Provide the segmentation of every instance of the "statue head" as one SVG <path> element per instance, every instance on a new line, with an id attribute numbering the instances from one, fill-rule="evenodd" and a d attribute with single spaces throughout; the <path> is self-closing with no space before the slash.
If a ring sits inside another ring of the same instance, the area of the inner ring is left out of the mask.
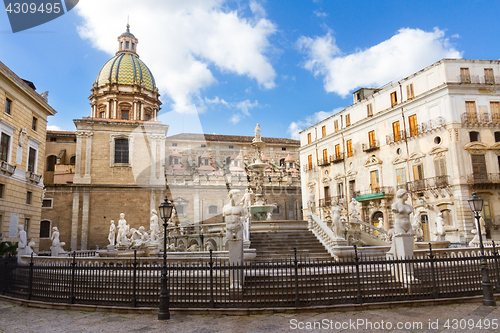
<path id="1" fill-rule="evenodd" d="M 18 230 L 20 231 L 24 230 L 24 226 L 22 225 L 18 225 Z"/>
<path id="2" fill-rule="evenodd" d="M 111 220 L 110 223 L 113 224 L 115 223 L 114 220 Z"/>
<path id="3" fill-rule="evenodd" d="M 157 211 L 154 209 L 152 209 L 151 212 L 153 215 L 157 215 Z"/>
<path id="4" fill-rule="evenodd" d="M 396 197 L 399 198 L 406 198 L 407 196 L 407 190 L 405 189 L 399 189 L 396 193 Z"/>
<path id="5" fill-rule="evenodd" d="M 124 213 L 120 213 L 120 218 L 123 219 L 124 219 L 125 215 Z"/>
<path id="6" fill-rule="evenodd" d="M 54 227 L 52 228 L 53 232 L 59 231 L 58 230 L 58 228 L 56 227 Z"/>
<path id="7" fill-rule="evenodd" d="M 145 231 L 145 227 L 144 226 L 140 226 L 139 229 L 139 231 L 144 232 Z"/>

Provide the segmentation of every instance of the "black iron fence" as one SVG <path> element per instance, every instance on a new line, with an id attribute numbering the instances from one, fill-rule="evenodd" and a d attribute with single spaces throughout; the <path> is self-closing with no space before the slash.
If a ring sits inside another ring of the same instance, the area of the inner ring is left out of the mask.
<path id="1" fill-rule="evenodd" d="M 198 263 L 173 263 L 168 266 L 170 297 L 170 306 L 176 308 L 292 307 L 380 302 L 387 301 L 444 298 L 482 295 L 480 256 L 436 257 L 431 250 L 429 255 L 401 260 L 359 258 L 355 248 L 355 255 L 348 260 L 333 261 L 303 260 L 295 255 L 286 260 L 276 262 L 250 263 L 243 265 L 233 265 L 212 260 Z M 30 265 L 18 265 L 15 258 L 5 259 L 0 264 L 0 292 L 4 295 L 25 299 L 62 303 L 144 307 L 159 305 L 161 265 L 140 265 L 136 259 L 123 266 L 112 266 L 78 265 L 75 259 L 68 265 L 40 266 L 32 261 Z M 500 292 L 499 254 L 495 250 L 486 256 L 489 266 L 490 278 L 496 292 Z"/>

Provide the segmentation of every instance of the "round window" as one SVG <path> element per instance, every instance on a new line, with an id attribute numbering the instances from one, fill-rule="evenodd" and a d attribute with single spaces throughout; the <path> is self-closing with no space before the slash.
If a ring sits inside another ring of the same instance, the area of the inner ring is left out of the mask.
<path id="1" fill-rule="evenodd" d="M 402 149 L 400 148 L 398 148 L 396 152 L 397 152 L 398 155 L 401 155 L 402 153 Z"/>
<path id="2" fill-rule="evenodd" d="M 442 138 L 441 140 L 440 136 L 436 136 L 434 139 L 434 143 L 436 144 L 440 144 L 442 142 Z"/>

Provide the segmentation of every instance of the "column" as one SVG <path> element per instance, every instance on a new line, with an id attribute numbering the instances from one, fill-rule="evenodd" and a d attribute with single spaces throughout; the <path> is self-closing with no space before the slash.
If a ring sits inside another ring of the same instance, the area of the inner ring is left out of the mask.
<path id="1" fill-rule="evenodd" d="M 77 250 L 77 244 L 78 228 L 79 206 L 79 193 L 77 189 L 74 189 L 73 196 L 72 215 L 71 236 L 71 243 L 70 245 L 72 251 Z"/>
<path id="2" fill-rule="evenodd" d="M 134 120 L 138 120 L 137 113 L 137 103 L 135 100 L 133 103 L 133 108 Z"/>
<path id="3" fill-rule="evenodd" d="M 86 151 L 85 170 L 85 174 L 83 178 L 83 182 L 88 183 L 92 182 L 91 181 L 90 169 L 91 167 L 91 157 L 92 139 L 93 133 L 91 132 L 85 132 L 86 138 Z"/>
<path id="4" fill-rule="evenodd" d="M 150 158 L 150 184 L 154 184 L 157 177 L 156 176 L 156 160 L 157 150 L 156 143 L 157 135 L 151 135 L 150 138 L 151 149 Z"/>
<path id="5" fill-rule="evenodd" d="M 154 189 L 151 189 L 150 194 L 150 211 L 154 210 L 152 209 L 158 210 L 157 206 L 156 205 L 156 194 Z M 162 222 L 161 220 L 160 223 Z M 171 197 L 170 199 L 172 199 Z M 161 202 L 163 202 L 162 200 Z"/>
<path id="6" fill-rule="evenodd" d="M 160 171 L 160 184 L 164 184 L 165 182 L 165 159 L 166 139 L 164 135 L 162 134 L 160 138 L 160 163 L 159 167 Z"/>
<path id="7" fill-rule="evenodd" d="M 83 194 L 82 218 L 82 223 L 81 244 L 81 250 L 87 250 L 87 245 L 89 226 L 89 210 L 90 206 L 89 205 L 90 193 L 86 191 Z"/>
<path id="8" fill-rule="evenodd" d="M 198 188 L 194 194 L 193 202 L 194 212 L 194 223 L 200 223 L 200 204 L 199 191 Z"/>
<path id="9" fill-rule="evenodd" d="M 111 118 L 110 115 L 110 102 L 108 99 L 106 102 L 106 117 L 107 119 Z"/>
<path id="10" fill-rule="evenodd" d="M 117 99 L 115 99 L 114 102 L 113 115 L 113 119 L 117 119 L 117 110 L 118 112 L 117 105 Z"/>
<path id="11" fill-rule="evenodd" d="M 141 102 L 140 107 L 140 120 L 144 120 L 144 103 Z"/>
<path id="12" fill-rule="evenodd" d="M 387 201 L 384 199 L 381 200 L 381 205 L 383 208 L 383 214 L 384 226 L 384 230 L 387 231 L 390 229 L 390 226 L 388 218 L 388 212 Z"/>
<path id="13" fill-rule="evenodd" d="M 81 179 L 81 170 L 82 158 L 81 154 L 82 146 L 82 138 L 84 134 L 81 132 L 77 132 L 76 135 L 76 140 L 77 138 L 76 145 L 76 155 L 75 168 L 74 183 L 79 183 Z"/>

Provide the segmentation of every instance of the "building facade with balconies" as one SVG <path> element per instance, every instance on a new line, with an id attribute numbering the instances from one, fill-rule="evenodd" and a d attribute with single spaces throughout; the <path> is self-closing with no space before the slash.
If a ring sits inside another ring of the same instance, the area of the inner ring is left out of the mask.
<path id="1" fill-rule="evenodd" d="M 381 217 L 385 231 L 393 227 L 391 207 L 396 191 L 401 188 L 407 189 L 410 195 L 409 203 L 415 208 L 414 218 L 422 223 L 425 240 L 433 239 L 437 214 L 442 212 L 448 239 L 453 242 L 466 242 L 472 238 L 473 220 L 467 201 L 474 189 L 484 200 L 484 209 L 482 215 L 486 222 L 488 238 L 500 239 L 500 61 L 456 59 L 443 59 L 397 82 L 392 82 L 380 88 L 363 88 L 353 93 L 354 104 L 301 132 L 300 160 L 302 165 L 302 190 L 304 202 L 310 189 L 314 190 L 318 215 L 328 219 L 332 205 L 340 205 L 343 209 L 344 219 L 349 219 L 349 203 L 353 198 L 357 199 L 361 220 L 377 225 Z"/>
<path id="2" fill-rule="evenodd" d="M 47 104 L 47 93 L 39 94 L 32 82 L 21 79 L 0 61 L 0 207 L 0 241 L 6 240 L 14 242 L 18 240 L 18 225 L 23 225 L 27 235 L 28 242 L 35 241 L 35 251 L 39 246 L 39 240 L 42 198 L 43 194 L 43 175 L 45 156 L 45 141 L 47 117 L 57 112 Z"/>

